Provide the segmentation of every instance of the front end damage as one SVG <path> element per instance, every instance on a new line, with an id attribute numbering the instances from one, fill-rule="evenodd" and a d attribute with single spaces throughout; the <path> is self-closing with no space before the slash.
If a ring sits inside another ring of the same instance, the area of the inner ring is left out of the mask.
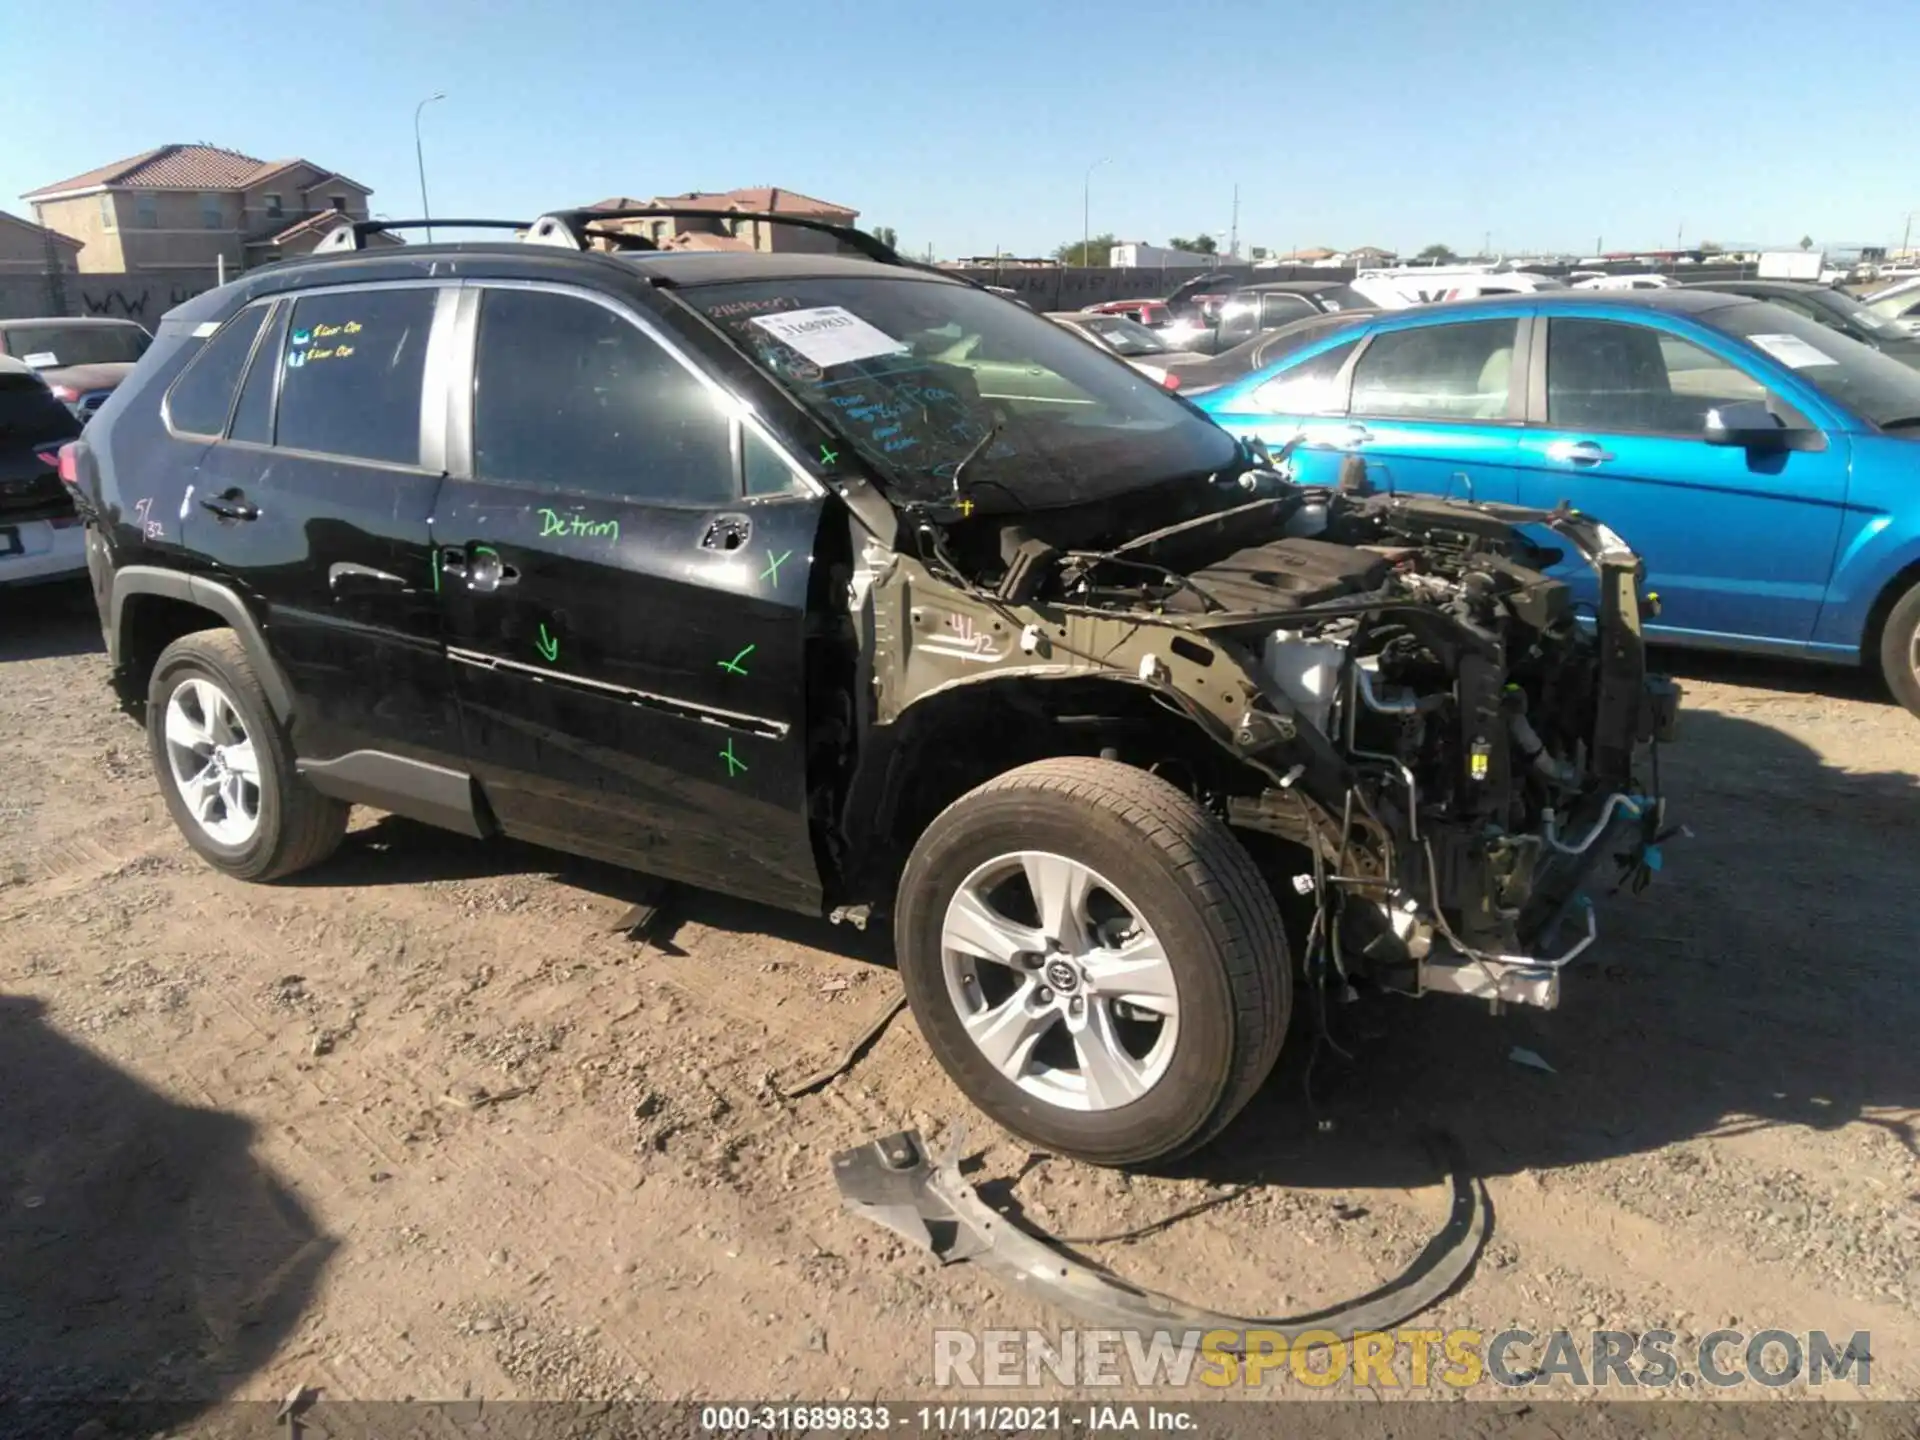
<path id="1" fill-rule="evenodd" d="M 1022 515 L 1016 523 L 921 517 L 916 556 L 871 542 L 853 567 L 853 617 L 868 671 L 875 734 L 898 725 L 939 696 L 1003 681 L 1112 681 L 1180 718 L 1218 764 L 1188 764 L 1165 743 L 1082 724 L 1086 745 L 1187 780 L 1192 791 L 1253 844 L 1277 892 L 1301 897 L 1306 977 L 1334 994 L 1439 992 L 1549 1008 L 1558 1003 L 1561 971 L 1590 947 L 1598 931 L 1587 891 L 1602 880 L 1642 885 L 1659 866 L 1666 821 L 1657 783 L 1657 745 L 1673 735 L 1679 691 L 1645 669 L 1640 561 L 1607 527 L 1577 513 L 1295 487 L 1261 471 L 1237 477 L 1237 501 L 1117 543 L 1087 544 L 1088 520 Z M 1598 576 L 1598 606 L 1577 606 L 1570 586 L 1547 572 L 1572 549 Z"/>

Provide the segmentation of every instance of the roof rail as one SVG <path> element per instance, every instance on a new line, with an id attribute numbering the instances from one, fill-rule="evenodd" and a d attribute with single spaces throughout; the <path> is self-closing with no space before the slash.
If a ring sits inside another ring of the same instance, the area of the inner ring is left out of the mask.
<path id="1" fill-rule="evenodd" d="M 665 207 L 601 209 L 583 208 L 550 212 L 540 217 L 527 231 L 526 242 L 586 250 L 590 238 L 607 239 L 621 249 L 654 250 L 660 248 L 644 236 L 615 232 L 589 230 L 595 223 L 640 218 L 695 218 L 709 220 L 752 221 L 787 225 L 831 235 L 868 258 L 884 264 L 913 265 L 884 242 L 855 227 L 803 217 L 766 212 Z"/>
<path id="2" fill-rule="evenodd" d="M 363 220 L 336 227 L 315 247 L 313 253 L 325 253 L 363 250 L 367 239 L 372 236 L 398 230 L 440 227 L 447 228 L 481 228 L 523 230 L 527 228 L 526 222 L 494 219 L 436 219 L 411 220 Z"/>

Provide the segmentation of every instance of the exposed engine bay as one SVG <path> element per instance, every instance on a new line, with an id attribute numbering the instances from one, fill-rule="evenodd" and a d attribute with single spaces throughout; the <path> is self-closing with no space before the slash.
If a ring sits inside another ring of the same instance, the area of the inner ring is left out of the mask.
<path id="1" fill-rule="evenodd" d="M 1334 489 L 1301 488 L 1263 467 L 1232 476 L 1199 512 L 1142 534 L 1130 516 L 1072 511 L 923 519 L 917 575 L 888 564 L 867 572 L 876 638 L 906 652 L 905 674 L 880 685 L 882 720 L 925 694 L 1011 669 L 1041 676 L 1105 675 L 1149 688 L 1158 702 L 1200 724 L 1238 764 L 1193 789 L 1234 828 L 1287 841 L 1301 861 L 1270 881 L 1311 905 L 1305 972 L 1332 990 L 1451 991 L 1498 1002 L 1555 1005 L 1561 968 L 1591 944 L 1596 928 L 1584 891 L 1599 869 L 1638 889 L 1659 866 L 1666 824 L 1657 784 L 1657 745 L 1674 733 L 1678 688 L 1645 672 L 1640 561 L 1607 527 L 1581 514 L 1371 493 L 1356 459 Z M 1570 585 L 1547 572 L 1572 550 L 1599 576 L 1599 605 L 1577 605 Z"/>

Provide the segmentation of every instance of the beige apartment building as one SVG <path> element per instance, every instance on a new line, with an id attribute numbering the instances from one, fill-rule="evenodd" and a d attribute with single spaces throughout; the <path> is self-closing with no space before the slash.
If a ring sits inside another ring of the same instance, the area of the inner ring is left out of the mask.
<path id="1" fill-rule="evenodd" d="M 171 144 L 40 188 L 26 195 L 39 224 L 78 241 L 80 272 L 158 273 L 213 270 L 222 260 L 230 273 L 310 250 L 343 220 L 366 220 L 369 188 L 319 164 L 302 159 L 267 161 L 210 145 Z"/>
<path id="2" fill-rule="evenodd" d="M 82 242 L 0 210 L 0 275 L 44 275 L 51 269 L 70 275 L 78 269 L 77 256 L 83 247 Z"/>
<path id="3" fill-rule="evenodd" d="M 721 192 L 697 192 L 644 199 L 611 196 L 589 209 L 678 208 L 703 212 L 688 218 L 639 219 L 611 223 L 608 228 L 643 235 L 661 249 L 731 250 L 788 253 L 835 253 L 839 247 L 831 237 L 801 228 L 732 218 L 742 212 L 785 214 L 849 226 L 857 220 L 858 210 L 776 187 L 750 187 Z"/>

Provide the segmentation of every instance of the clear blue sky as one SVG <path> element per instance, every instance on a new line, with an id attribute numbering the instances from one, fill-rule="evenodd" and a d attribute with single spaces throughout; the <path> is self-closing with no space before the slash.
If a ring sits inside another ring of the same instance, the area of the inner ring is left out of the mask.
<path id="1" fill-rule="evenodd" d="M 1303 5 L 1256 0 L 1025 0 L 1021 4 L 773 0 L 570 0 L 270 0 L 214 6 L 199 0 L 94 0 L 83 7 L 0 0 L 0 50 L 15 78 L 0 137 L 0 208 L 20 210 L 19 193 L 165 142 L 206 140 L 264 158 L 304 155 L 373 186 L 376 213 L 418 215 L 412 122 L 415 100 L 445 89 L 423 122 L 434 211 L 516 218 L 605 197 L 773 183 L 858 207 L 864 225 L 894 225 L 904 245 L 944 255 L 1044 252 L 1081 234 L 1083 176 L 1093 161 L 1092 229 L 1148 241 L 1229 227 L 1237 181 L 1242 245 L 1447 245 L 1511 250 L 1651 247 L 1686 241 L 1887 243 L 1920 201 L 1920 5 L 1910 0 L 1723 0 L 1707 5 L 1641 0 L 1381 0 Z"/>

